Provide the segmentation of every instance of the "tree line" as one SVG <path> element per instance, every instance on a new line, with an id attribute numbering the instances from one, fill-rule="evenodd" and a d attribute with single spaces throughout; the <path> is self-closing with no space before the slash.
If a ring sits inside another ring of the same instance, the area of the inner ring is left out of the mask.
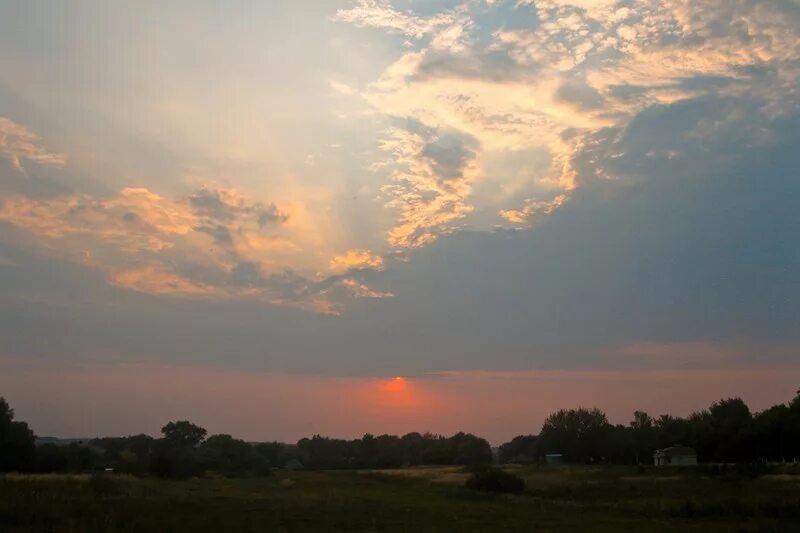
<path id="1" fill-rule="evenodd" d="M 83 442 L 57 443 L 47 442 L 37 445 L 34 434 L 25 422 L 15 421 L 13 411 L 5 400 L 0 397 L 0 471 L 42 472 L 92 472 L 109 470 L 140 475 L 146 474 L 176 478 L 198 476 L 208 471 L 230 476 L 253 475 L 267 475 L 274 468 L 300 469 L 359 469 L 392 468 L 427 464 L 446 465 L 464 465 L 487 464 L 493 460 L 491 447 L 485 439 L 461 432 L 449 437 L 427 433 L 410 433 L 403 436 L 366 434 L 360 439 L 338 439 L 315 435 L 292 444 L 273 442 L 250 443 L 226 434 L 208 435 L 205 429 L 188 421 L 169 422 L 162 428 L 160 439 L 143 434 L 124 437 L 105 437 Z"/>
<path id="2" fill-rule="evenodd" d="M 268 474 L 274 468 L 339 469 L 374 469 L 426 465 L 485 465 L 494 461 L 492 450 L 487 440 L 468 433 L 458 433 L 449 437 L 427 433 L 410 433 L 402 436 L 365 434 L 361 439 L 337 439 L 316 435 L 293 444 L 274 442 L 251 443 L 225 434 L 209 435 L 205 429 L 187 421 L 171 421 L 163 427 L 159 438 L 144 435 L 98 438 L 87 442 L 63 444 L 44 443 L 37 446 L 34 433 L 25 422 L 15 420 L 13 409 L 0 397 L 0 472 L 91 472 L 109 469 L 133 474 L 172 477 L 198 476 L 210 472 L 231 476 Z M 796 461 L 800 456 L 800 396 L 799 392 L 791 402 L 755 413 L 739 398 L 721 400 L 685 418 L 662 415 L 654 418 L 642 411 L 636 411 L 628 425 L 612 425 L 602 411 L 596 408 L 562 409 L 548 416 L 538 435 L 521 435 L 499 446 L 497 457 L 500 463 L 539 463 L 547 454 L 561 454 L 565 461 L 579 463 L 651 463 L 655 449 L 681 444 L 695 448 L 699 461 L 728 463 L 766 461 Z"/>
<path id="3" fill-rule="evenodd" d="M 498 456 L 500 463 L 526 463 L 538 462 L 547 454 L 561 454 L 565 461 L 577 463 L 607 462 L 629 464 L 652 464 L 654 451 L 676 445 L 688 446 L 694 449 L 700 462 L 723 463 L 797 461 L 800 457 L 800 389 L 797 396 L 787 404 L 776 405 L 754 414 L 741 398 L 722 399 L 711 404 L 709 408 L 695 412 L 686 418 L 667 415 L 653 417 L 642 411 L 636 411 L 628 425 L 611 425 L 603 411 L 595 408 L 562 409 L 547 417 L 538 435 L 521 435 L 500 446 Z"/>

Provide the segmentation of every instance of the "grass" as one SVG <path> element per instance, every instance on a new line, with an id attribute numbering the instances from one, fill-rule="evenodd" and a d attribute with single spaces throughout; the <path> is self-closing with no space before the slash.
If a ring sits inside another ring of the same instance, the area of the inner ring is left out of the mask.
<path id="1" fill-rule="evenodd" d="M 0 479 L 0 531 L 84 532 L 115 531 L 471 531 L 731 531 L 782 532 L 797 531 L 800 520 L 800 475 L 783 473 L 753 479 L 733 475 L 709 476 L 698 472 L 650 469 L 643 472 L 631 467 L 509 467 L 527 481 L 524 495 L 491 495 L 469 490 L 461 486 L 466 475 L 454 468 L 420 468 L 375 472 L 287 472 L 264 478 L 229 479 L 213 477 L 181 481 L 121 476 L 6 476 Z"/>

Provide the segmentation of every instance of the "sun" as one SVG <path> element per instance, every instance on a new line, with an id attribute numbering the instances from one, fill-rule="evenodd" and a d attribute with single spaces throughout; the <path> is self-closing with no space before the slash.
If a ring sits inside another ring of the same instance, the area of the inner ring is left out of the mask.
<path id="1" fill-rule="evenodd" d="M 405 377 L 399 376 L 395 376 L 383 382 L 382 387 L 384 391 L 389 392 L 397 393 L 404 392 L 408 387 L 408 381 Z"/>

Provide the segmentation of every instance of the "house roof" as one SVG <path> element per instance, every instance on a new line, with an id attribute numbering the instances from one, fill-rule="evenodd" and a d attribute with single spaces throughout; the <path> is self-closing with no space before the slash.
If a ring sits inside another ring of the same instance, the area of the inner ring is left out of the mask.
<path id="1" fill-rule="evenodd" d="M 694 449 L 686 446 L 680 445 L 673 446 L 658 450 L 655 451 L 656 454 L 670 456 L 670 457 L 679 456 L 693 456 L 697 454 Z"/>

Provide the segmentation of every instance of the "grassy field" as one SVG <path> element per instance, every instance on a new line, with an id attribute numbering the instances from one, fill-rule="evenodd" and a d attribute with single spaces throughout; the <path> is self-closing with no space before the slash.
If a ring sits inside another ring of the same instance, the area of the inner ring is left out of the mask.
<path id="1" fill-rule="evenodd" d="M 705 475 L 700 472 L 648 469 L 643 472 L 633 467 L 563 467 L 543 468 L 509 468 L 526 480 L 526 493 L 516 496 L 494 495 L 471 491 L 461 486 L 467 475 L 454 468 L 423 468 L 373 472 L 286 472 L 263 478 L 229 479 L 211 477 L 181 481 L 121 476 L 33 476 L 11 475 L 0 478 L 0 531 L 94 532 L 99 531 L 462 531 L 746 531 L 780 532 L 800 531 L 800 476 L 793 472 L 779 472 L 756 479 L 733 475 Z"/>

